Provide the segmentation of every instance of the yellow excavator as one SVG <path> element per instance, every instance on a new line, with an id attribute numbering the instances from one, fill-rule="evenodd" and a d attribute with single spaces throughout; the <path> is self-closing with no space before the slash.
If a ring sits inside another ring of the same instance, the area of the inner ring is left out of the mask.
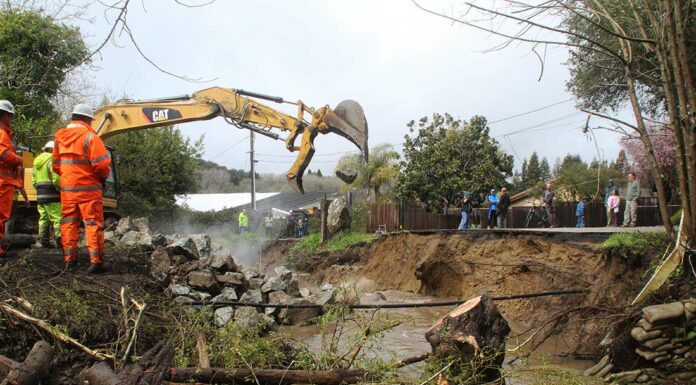
<path id="1" fill-rule="evenodd" d="M 357 146 L 366 162 L 368 158 L 368 132 L 366 119 L 361 105 L 353 100 L 345 100 L 332 109 L 328 105 L 316 109 L 305 105 L 302 101 L 290 102 L 278 97 L 237 89 L 213 87 L 189 95 L 138 101 L 125 100 L 105 106 L 96 111 L 93 126 L 97 134 L 104 139 L 132 131 L 197 121 L 203 121 L 220 117 L 233 126 L 244 129 L 278 140 L 282 138 L 275 130 L 286 133 L 285 146 L 290 152 L 298 152 L 298 156 L 287 174 L 288 183 L 296 190 L 303 193 L 302 177 L 315 152 L 313 142 L 317 134 L 333 133 L 344 137 Z M 104 209 L 106 218 L 117 218 L 118 176 L 115 160 L 104 190 Z M 25 187 L 31 206 L 35 206 L 36 195 L 32 182 L 33 153 L 24 151 Z M 288 115 L 258 101 L 259 99 L 279 103 L 288 103 L 297 106 L 296 116 Z M 23 205 L 16 202 L 15 211 L 23 211 Z M 301 136 L 300 145 L 295 145 L 296 139 Z"/>

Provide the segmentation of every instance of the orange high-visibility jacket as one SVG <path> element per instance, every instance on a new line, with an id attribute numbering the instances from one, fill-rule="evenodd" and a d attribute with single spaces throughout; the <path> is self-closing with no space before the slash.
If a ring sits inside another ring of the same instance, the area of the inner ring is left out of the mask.
<path id="1" fill-rule="evenodd" d="M 9 127 L 0 121 L 0 184 L 11 185 L 18 188 L 23 187 L 22 184 L 21 167 L 23 162 L 21 157 L 17 154 L 11 140 L 13 133 Z"/>
<path id="2" fill-rule="evenodd" d="M 60 188 L 61 192 L 61 200 L 65 202 L 84 202 L 95 199 L 102 199 L 102 183 L 109 175 L 111 163 L 110 155 L 101 139 L 96 135 L 91 126 L 81 121 L 73 121 L 68 125 L 55 132 L 52 169 L 61 176 Z"/>

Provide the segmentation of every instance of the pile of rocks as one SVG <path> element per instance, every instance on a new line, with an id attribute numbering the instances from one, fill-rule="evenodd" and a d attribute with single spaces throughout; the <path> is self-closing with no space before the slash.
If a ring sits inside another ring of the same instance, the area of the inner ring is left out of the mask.
<path id="1" fill-rule="evenodd" d="M 282 266 L 275 269 L 274 274 L 267 276 L 252 269 L 244 269 L 235 262 L 230 250 L 223 247 L 213 247 L 209 236 L 205 234 L 181 235 L 168 235 L 152 234 L 149 230 L 147 220 L 142 218 L 134 219 L 124 218 L 105 232 L 105 239 L 113 243 L 139 247 L 150 252 L 150 268 L 152 276 L 166 287 L 166 292 L 172 296 L 174 302 L 187 305 L 194 309 L 202 308 L 201 303 L 215 305 L 215 324 L 221 327 L 233 321 L 245 328 L 254 327 L 269 329 L 279 324 L 290 325 L 302 323 L 321 314 L 322 308 L 268 308 L 241 306 L 224 306 L 228 302 L 235 302 L 301 305 L 323 305 L 337 301 L 334 289 L 321 291 L 314 296 L 308 288 L 300 288 L 299 281 L 292 271 Z"/>
<path id="2" fill-rule="evenodd" d="M 696 379 L 696 300 L 690 299 L 683 301 L 649 306 L 642 309 L 641 315 L 636 321 L 630 332 L 631 337 L 637 346 L 634 350 L 645 368 L 617 373 L 611 373 L 615 368 L 611 355 L 606 355 L 594 366 L 585 371 L 584 375 L 602 377 L 605 382 L 615 384 L 642 384 L 661 383 L 665 378 L 676 383 L 687 383 L 687 381 Z"/>

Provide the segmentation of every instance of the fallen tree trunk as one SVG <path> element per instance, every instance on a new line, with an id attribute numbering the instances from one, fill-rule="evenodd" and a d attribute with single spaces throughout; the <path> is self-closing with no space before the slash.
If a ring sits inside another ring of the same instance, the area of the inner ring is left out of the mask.
<path id="1" fill-rule="evenodd" d="M 53 347 L 43 341 L 36 342 L 23 363 L 16 362 L 4 356 L 0 356 L 0 375 L 5 376 L 9 385 L 37 385 L 44 378 L 48 375 L 54 353 Z"/>
<path id="2" fill-rule="evenodd" d="M 499 312 L 487 292 L 459 306 L 440 319 L 426 332 L 425 336 L 432 348 L 433 356 L 441 360 L 457 362 L 450 369 L 450 373 L 465 374 L 473 378 L 479 377 L 484 382 L 493 381 L 499 377 L 499 369 L 503 362 L 505 354 L 505 343 L 510 330 L 508 324 Z"/>
<path id="3" fill-rule="evenodd" d="M 111 367 L 104 363 L 98 363 L 93 365 L 85 374 L 86 379 L 90 385 L 129 385 L 152 384 L 159 384 L 163 381 L 174 356 L 174 350 L 170 345 L 160 342 L 146 353 L 137 363 L 119 375 L 115 374 Z"/>
<path id="4" fill-rule="evenodd" d="M 300 370 L 264 369 L 254 370 L 247 369 L 197 368 L 181 367 L 179 368 L 171 368 L 168 375 L 165 379 L 171 382 L 186 382 L 197 381 L 206 383 L 231 384 L 242 382 L 257 382 L 261 385 L 278 385 L 301 384 L 328 385 L 353 384 L 364 380 L 365 372 L 361 370 L 304 371 Z"/>

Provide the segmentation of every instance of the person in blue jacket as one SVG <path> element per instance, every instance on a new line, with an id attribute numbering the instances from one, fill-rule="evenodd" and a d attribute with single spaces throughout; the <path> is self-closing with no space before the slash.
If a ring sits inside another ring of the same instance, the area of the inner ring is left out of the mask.
<path id="1" fill-rule="evenodd" d="M 586 203 L 587 198 L 582 198 L 578 203 L 576 207 L 576 227 L 579 228 L 583 228 L 586 226 L 584 218 Z"/>
<path id="2" fill-rule="evenodd" d="M 497 218 L 497 208 L 498 198 L 495 189 L 491 189 L 488 198 L 489 203 L 488 218 L 489 228 L 493 228 L 496 226 Z"/>

